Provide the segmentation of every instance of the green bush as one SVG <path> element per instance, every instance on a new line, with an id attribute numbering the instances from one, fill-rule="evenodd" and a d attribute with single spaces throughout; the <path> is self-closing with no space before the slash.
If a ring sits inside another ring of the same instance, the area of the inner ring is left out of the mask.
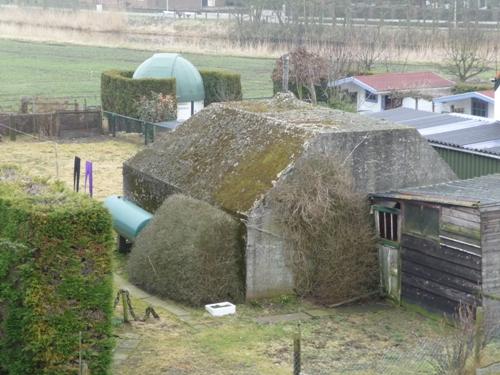
<path id="1" fill-rule="evenodd" d="M 479 83 L 475 84 L 469 83 L 457 83 L 453 89 L 453 93 L 456 94 L 479 91 L 493 90 L 493 85 L 489 83 Z"/>
<path id="2" fill-rule="evenodd" d="M 79 345 L 79 333 L 82 332 L 82 356 L 87 362 L 92 374 L 106 374 L 110 363 L 112 346 L 111 329 L 112 303 L 111 252 L 113 242 L 111 219 L 101 204 L 81 194 L 66 191 L 63 186 L 27 177 L 13 167 L 0 167 L 0 282 L 0 373 L 15 374 L 76 374 L 78 367 Z"/>
<path id="3" fill-rule="evenodd" d="M 242 230 L 241 224 L 228 214 L 204 202 L 180 195 L 173 195 L 165 201 L 157 211 L 152 221 L 139 235 L 132 250 L 128 265 L 128 272 L 131 282 L 155 294 L 196 306 L 208 303 L 219 302 L 223 300 L 238 301 L 242 300 L 244 295 L 244 276 Z"/>
<path id="4" fill-rule="evenodd" d="M 215 102 L 235 101 L 243 99 L 242 98 L 241 75 L 234 73 L 225 71 L 207 70 L 201 70 L 200 73 L 203 79 L 205 94 L 205 106 Z"/>
<path id="5" fill-rule="evenodd" d="M 133 71 L 127 71 L 111 70 L 102 73 L 101 80 L 101 97 L 102 107 L 104 111 L 115 112 L 129 117 L 138 118 L 138 113 L 137 104 L 142 97 L 149 96 L 153 93 L 159 93 L 176 97 L 176 85 L 175 78 L 163 79 L 132 79 Z"/>
<path id="6" fill-rule="evenodd" d="M 321 80 L 321 84 L 317 85 L 314 85 L 317 99 L 317 101 L 325 103 L 329 101 L 329 97 L 328 80 Z M 302 100 L 311 101 L 311 96 L 308 90 L 305 86 L 298 85 L 292 82 L 289 82 L 289 91 L 293 93 L 297 98 L 302 98 Z M 273 92 L 275 96 L 277 93 L 282 91 L 282 80 L 273 81 Z"/>

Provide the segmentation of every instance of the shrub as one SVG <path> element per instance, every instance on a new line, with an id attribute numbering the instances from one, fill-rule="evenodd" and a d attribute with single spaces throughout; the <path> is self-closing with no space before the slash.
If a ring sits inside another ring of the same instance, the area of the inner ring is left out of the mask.
<path id="1" fill-rule="evenodd" d="M 151 93 L 151 96 L 142 96 L 136 104 L 138 116 L 140 120 L 156 123 L 171 120 L 175 120 L 177 116 L 176 109 L 176 100 L 170 95 L 166 95 L 159 93 Z"/>
<path id="2" fill-rule="evenodd" d="M 132 79 L 133 71 L 127 71 L 111 70 L 102 73 L 101 80 L 101 100 L 103 110 L 116 113 L 135 118 L 139 117 L 137 103 L 142 97 L 146 96 L 150 97 L 152 92 L 171 96 L 176 99 L 176 87 L 175 78 L 161 79 Z"/>
<path id="3" fill-rule="evenodd" d="M 311 296 L 325 303 L 334 303 L 365 294 L 376 289 L 378 280 L 376 247 L 374 230 L 370 218 L 367 198 L 361 194 L 354 192 L 352 180 L 339 161 L 333 156 L 313 156 L 300 160 L 291 174 L 272 191 L 270 198 L 278 222 L 281 226 L 287 245 L 287 257 L 292 267 L 296 292 L 302 296 Z"/>
<path id="4" fill-rule="evenodd" d="M 207 70 L 201 70 L 200 73 L 202 77 L 204 86 L 205 96 L 205 106 L 215 102 L 235 101 L 242 100 L 241 75 L 234 73 L 225 71 Z"/>
<path id="5" fill-rule="evenodd" d="M 173 195 L 163 203 L 148 226 L 139 235 L 133 247 L 128 264 L 128 272 L 131 282 L 155 294 L 196 306 L 208 303 L 219 302 L 223 300 L 240 301 L 244 294 L 243 249 L 241 225 L 228 214 L 204 202 L 180 195 Z"/>
<path id="6" fill-rule="evenodd" d="M 82 354 L 93 374 L 106 374 L 111 358 L 112 341 L 111 336 L 112 294 L 111 263 L 112 229 L 110 217 L 102 205 L 84 195 L 66 191 L 63 186 L 27 177 L 13 167 L 0 167 L 0 238 L 4 238 L 0 246 L 0 333 L 0 373 L 4 371 L 10 374 L 73 374 L 77 372 L 79 351 L 79 333 L 82 332 Z M 5 241 L 17 241 L 17 245 Z"/>
<path id="7" fill-rule="evenodd" d="M 296 95 L 301 100 L 308 100 L 314 103 L 327 101 L 328 97 L 328 83 L 329 79 L 327 59 L 315 53 L 308 51 L 303 47 L 299 47 L 289 53 L 289 80 L 288 89 Z M 284 64 L 282 58 L 277 58 L 272 76 L 274 94 L 282 90 L 282 84 Z"/>
<path id="8" fill-rule="evenodd" d="M 493 90 L 493 88 L 492 84 L 486 83 L 478 83 L 474 84 L 470 83 L 457 83 L 453 89 L 453 93 L 456 94 L 479 91 Z"/>

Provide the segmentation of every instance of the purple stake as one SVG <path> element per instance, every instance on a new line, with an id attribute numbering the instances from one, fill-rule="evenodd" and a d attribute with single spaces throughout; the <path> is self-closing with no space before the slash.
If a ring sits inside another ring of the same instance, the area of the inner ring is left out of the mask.
<path id="1" fill-rule="evenodd" d="M 86 161 L 85 170 L 85 176 L 84 187 L 85 193 L 87 190 L 87 180 L 88 182 L 89 190 L 89 194 L 91 198 L 93 195 L 93 167 L 92 162 L 88 161 Z"/>

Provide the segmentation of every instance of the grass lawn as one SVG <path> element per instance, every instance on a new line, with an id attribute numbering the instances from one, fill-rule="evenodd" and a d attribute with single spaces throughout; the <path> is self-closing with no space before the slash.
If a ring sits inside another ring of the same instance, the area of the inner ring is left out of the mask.
<path id="1" fill-rule="evenodd" d="M 33 175 L 52 179 L 56 179 L 58 166 L 59 178 L 69 186 L 73 187 L 73 165 L 75 156 L 79 156 L 83 161 L 88 160 L 93 162 L 94 184 L 94 198 L 101 200 L 112 194 L 122 195 L 122 165 L 125 160 L 133 156 L 142 146 L 142 140 L 138 134 L 122 134 L 116 139 L 106 136 L 66 141 L 58 141 L 57 145 L 53 142 L 40 142 L 27 137 L 18 137 L 16 142 L 5 140 L 0 143 L 0 164 L 17 164 Z M 84 170 L 83 168 L 80 184 L 83 191 L 84 179 Z"/>
<path id="2" fill-rule="evenodd" d="M 47 43 L 27 42 L 4 39 L 0 39 L 0 79 L 2 83 L 2 89 L 0 95 L 0 106 L 13 105 L 18 106 L 20 96 L 39 96 L 48 97 L 67 96 L 71 97 L 88 96 L 89 105 L 99 103 L 100 87 L 100 75 L 102 71 L 115 68 L 133 70 L 143 61 L 151 56 L 154 52 L 119 48 L 110 48 Z M 187 54 L 182 54 L 199 68 L 213 68 L 230 70 L 241 74 L 244 96 L 248 98 L 253 97 L 272 96 L 272 90 L 271 75 L 274 63 L 273 59 L 252 58 Z"/>
<path id="3" fill-rule="evenodd" d="M 396 307 L 383 301 L 372 301 L 368 303 L 333 309 L 327 309 L 290 297 L 282 297 L 275 300 L 238 305 L 236 316 L 217 319 L 209 317 L 202 308 L 181 307 L 190 313 L 189 323 L 182 320 L 161 308 L 157 309 L 161 317 L 160 321 L 135 322 L 130 325 L 122 324 L 120 318 L 120 306 L 115 310 L 114 331 L 120 344 L 128 335 L 134 335 L 137 346 L 125 353 L 119 362 L 113 364 L 113 373 L 122 375 L 149 374 L 196 375 L 209 373 L 227 375 L 283 375 L 292 373 L 293 337 L 297 331 L 297 322 L 277 321 L 273 323 L 256 322 L 258 318 L 294 313 L 313 313 L 316 318 L 301 321 L 303 370 L 307 374 L 375 374 L 379 373 L 410 374 L 432 374 L 428 361 L 436 349 L 436 344 L 450 328 L 446 327 L 411 310 Z M 57 157 L 59 168 L 59 178 L 71 186 L 73 159 L 75 155 L 94 162 L 96 198 L 101 199 L 111 194 L 120 194 L 122 189 L 121 163 L 142 148 L 142 139 L 137 135 L 119 134 L 116 139 L 106 136 L 70 141 L 62 141 L 57 144 Z M 19 137 L 15 142 L 7 140 L 0 142 L 0 164 L 17 164 L 37 176 L 56 178 L 56 159 L 55 144 Z M 126 256 L 115 254 L 115 271 L 125 279 Z M 493 362 L 500 355 L 500 343 L 485 352 L 485 364 Z M 132 294 L 132 300 L 136 313 L 143 316 L 147 304 Z"/>

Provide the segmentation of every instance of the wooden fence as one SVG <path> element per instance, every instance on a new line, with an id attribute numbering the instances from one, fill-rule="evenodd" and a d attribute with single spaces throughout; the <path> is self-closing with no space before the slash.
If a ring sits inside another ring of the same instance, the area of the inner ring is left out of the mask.
<path id="1" fill-rule="evenodd" d="M 100 110 L 92 109 L 93 110 L 71 111 L 58 111 L 46 113 L 36 113 L 32 114 L 16 113 L 0 113 L 0 134 L 5 136 L 10 135 L 11 137 L 17 134 L 27 134 L 36 135 L 42 137 L 67 138 L 74 138 L 92 136 L 102 134 L 102 115 Z"/>

